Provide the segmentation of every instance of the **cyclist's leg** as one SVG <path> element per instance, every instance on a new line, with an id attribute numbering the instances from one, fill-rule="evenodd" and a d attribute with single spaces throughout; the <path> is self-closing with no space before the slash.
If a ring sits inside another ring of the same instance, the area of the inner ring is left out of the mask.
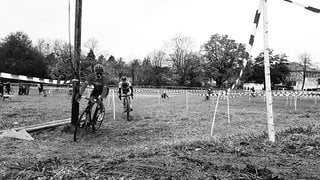
<path id="1" fill-rule="evenodd" d="M 132 108 L 132 99 L 130 95 L 128 98 L 128 100 L 130 111 L 134 110 Z"/>
<path id="2" fill-rule="evenodd" d="M 90 103 L 91 107 L 90 105 L 91 119 L 92 120 L 94 121 L 95 119 L 94 115 L 95 117 L 95 111 L 94 113 L 95 109 L 96 108 L 93 108 L 95 103 L 94 103 L 90 101 L 87 102 Z M 97 99 L 98 96 L 97 96 L 92 93 L 90 95 L 91 100 L 92 99 Z"/>
<path id="3" fill-rule="evenodd" d="M 123 112 L 126 112 L 126 105 L 127 101 L 126 103 L 126 98 L 122 98 L 123 108 Z"/>
<path id="4" fill-rule="evenodd" d="M 99 109 L 97 113 L 97 121 L 102 121 L 104 119 L 105 113 L 105 109 L 103 101 L 100 101 L 99 104 Z"/>
<path id="5" fill-rule="evenodd" d="M 103 100 L 99 102 L 100 110 L 101 112 L 105 112 L 105 107 L 103 101 Z"/>

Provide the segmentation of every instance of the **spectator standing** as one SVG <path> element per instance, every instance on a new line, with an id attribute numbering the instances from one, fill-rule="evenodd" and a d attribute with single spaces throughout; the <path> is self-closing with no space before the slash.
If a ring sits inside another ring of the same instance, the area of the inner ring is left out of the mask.
<path id="1" fill-rule="evenodd" d="M 38 87 L 39 95 L 43 92 L 43 85 L 44 84 L 40 83 L 36 86 Z"/>
<path id="2" fill-rule="evenodd" d="M 30 84 L 26 83 L 28 84 L 25 84 L 25 95 L 29 95 L 30 88 Z"/>
<path id="3" fill-rule="evenodd" d="M 0 97 L 4 96 L 3 95 L 4 84 L 3 83 L 1 79 L 0 82 Z"/>
<path id="4" fill-rule="evenodd" d="M 253 97 L 255 97 L 255 90 L 253 86 L 250 91 L 251 91 L 252 98 Z"/>
<path id="5" fill-rule="evenodd" d="M 7 82 L 5 85 L 6 93 L 9 94 L 10 94 L 11 90 L 11 86 L 10 82 Z"/>

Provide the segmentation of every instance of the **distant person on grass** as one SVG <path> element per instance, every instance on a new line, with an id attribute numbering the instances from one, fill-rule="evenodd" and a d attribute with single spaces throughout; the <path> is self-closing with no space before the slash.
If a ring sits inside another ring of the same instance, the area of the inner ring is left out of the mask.
<path id="1" fill-rule="evenodd" d="M 36 86 L 38 86 L 39 96 L 42 92 L 43 94 L 43 96 L 46 97 L 47 96 L 46 91 L 44 88 L 43 84 L 41 83 L 40 83 Z"/>
<path id="2" fill-rule="evenodd" d="M 1 79 L 0 82 L 0 97 L 2 97 L 4 92 L 3 89 L 4 89 L 4 85 Z"/>
<path id="3" fill-rule="evenodd" d="M 119 81 L 119 87 L 118 96 L 121 101 L 121 96 L 124 95 L 130 95 L 128 99 L 128 102 L 130 107 L 130 111 L 134 110 L 132 108 L 133 91 L 133 88 L 131 83 L 128 80 L 126 76 L 123 76 L 121 79 L 120 83 Z M 124 112 L 126 112 L 125 101 L 123 101 L 123 104 Z M 131 95 L 131 99 L 130 97 Z"/>
<path id="4" fill-rule="evenodd" d="M 253 86 L 250 90 L 251 92 L 251 96 L 254 97 L 255 97 L 255 90 Z"/>
<path id="5" fill-rule="evenodd" d="M 43 92 L 43 85 L 44 84 L 40 83 L 36 86 L 38 87 L 39 95 Z"/>
<path id="6" fill-rule="evenodd" d="M 76 98 L 78 100 L 80 100 L 83 93 L 88 85 L 93 85 L 94 88 L 93 89 L 91 92 L 90 97 L 96 99 L 98 99 L 98 103 L 100 107 L 101 107 L 103 111 L 105 110 L 104 108 L 103 99 L 107 97 L 109 93 L 108 81 L 105 75 L 104 74 L 104 69 L 102 65 L 100 64 L 98 64 L 94 66 L 94 73 L 90 74 L 85 78 L 85 82 L 82 85 L 79 93 Z"/>
<path id="7" fill-rule="evenodd" d="M 169 97 L 166 92 L 165 90 L 161 95 L 161 98 L 165 99 L 168 98 L 169 100 Z"/>
<path id="8" fill-rule="evenodd" d="M 210 87 L 208 90 L 207 88 L 207 94 L 205 94 L 205 100 L 209 100 L 212 93 L 212 91 Z"/>
<path id="9" fill-rule="evenodd" d="M 7 82 L 5 85 L 6 93 L 9 94 L 10 94 L 11 90 L 11 86 L 10 82 Z"/>

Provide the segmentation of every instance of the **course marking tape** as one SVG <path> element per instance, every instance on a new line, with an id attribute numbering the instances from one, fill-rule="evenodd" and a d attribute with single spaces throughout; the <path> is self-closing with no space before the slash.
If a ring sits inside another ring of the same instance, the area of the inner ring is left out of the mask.
<path id="1" fill-rule="evenodd" d="M 62 80 L 55 80 L 42 78 L 26 76 L 22 75 L 9 74 L 9 73 L 0 72 L 0 78 L 13 79 L 18 80 L 29 81 L 41 83 L 51 84 L 55 84 L 62 85 L 69 84 L 72 82 L 69 80 L 66 81 Z"/>

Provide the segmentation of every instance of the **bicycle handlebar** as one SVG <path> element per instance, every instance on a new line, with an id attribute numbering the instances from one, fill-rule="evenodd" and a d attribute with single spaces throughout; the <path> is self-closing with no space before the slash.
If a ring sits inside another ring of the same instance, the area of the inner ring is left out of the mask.
<path id="1" fill-rule="evenodd" d="M 84 95 L 84 99 L 85 99 L 94 103 L 98 103 L 98 99 L 97 98 L 93 98 L 85 96 Z M 79 99 L 78 101 L 80 101 Z M 82 97 L 83 97 L 83 96 L 82 95 Z"/>
<path id="2" fill-rule="evenodd" d="M 127 95 L 129 94 L 124 94 L 126 95 L 121 95 L 121 97 L 126 97 L 131 96 L 131 94 Z"/>

